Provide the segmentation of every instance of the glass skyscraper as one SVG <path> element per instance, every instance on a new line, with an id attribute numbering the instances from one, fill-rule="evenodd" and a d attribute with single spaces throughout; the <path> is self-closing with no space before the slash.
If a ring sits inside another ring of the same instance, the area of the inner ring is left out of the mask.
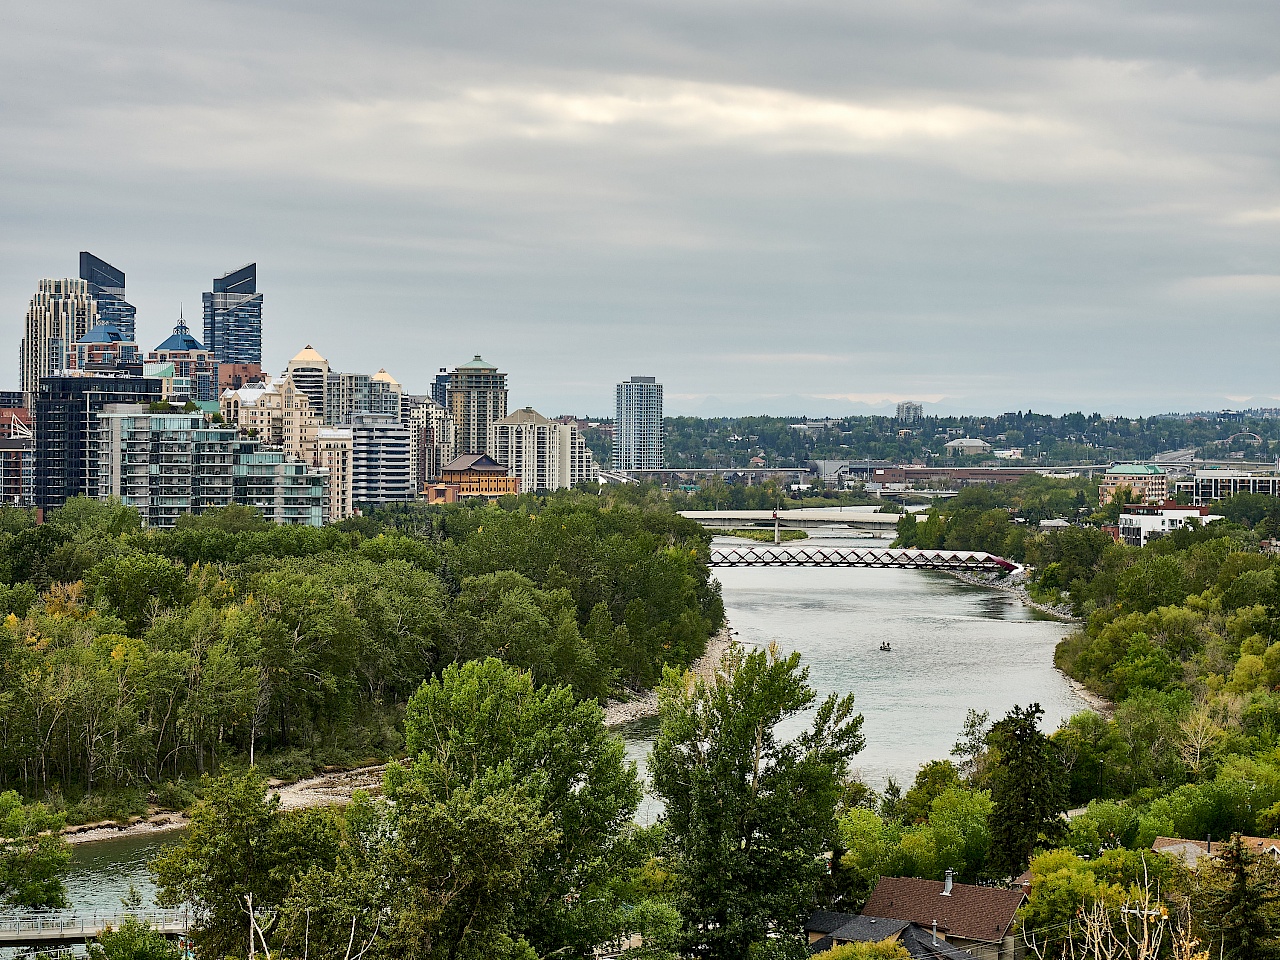
<path id="1" fill-rule="evenodd" d="M 87 251 L 80 251 L 79 278 L 88 282 L 90 295 L 97 303 L 98 322 L 115 324 L 123 334 L 126 341 L 136 342 L 136 308 L 125 300 L 125 273 Z"/>
<path id="2" fill-rule="evenodd" d="M 204 342 L 218 363 L 261 363 L 262 345 L 262 314 L 263 296 L 256 291 L 256 263 L 251 263 L 213 280 L 213 291 L 203 293 L 204 319 Z"/>

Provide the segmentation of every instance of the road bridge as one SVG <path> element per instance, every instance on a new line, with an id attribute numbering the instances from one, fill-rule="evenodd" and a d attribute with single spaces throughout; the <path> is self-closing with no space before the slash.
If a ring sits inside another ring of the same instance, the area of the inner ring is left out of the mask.
<path id="1" fill-rule="evenodd" d="M 895 529 L 901 514 L 878 512 L 877 508 L 835 508 L 792 509 L 775 511 L 771 510 L 751 510 L 681 511 L 681 515 L 693 520 L 710 529 L 741 529 L 753 527 L 774 527 L 776 517 L 777 525 L 785 529 L 821 528 L 842 527 L 852 529 L 886 531 Z"/>
<path id="2" fill-rule="evenodd" d="M 0 947 L 31 947 L 42 945 L 81 943 L 98 937 L 107 929 L 119 929 L 130 915 L 150 924 L 152 928 L 168 936 L 183 936 L 189 931 L 190 917 L 186 910 L 157 910 L 134 913 L 99 913 L 69 910 L 51 910 L 7 913 L 0 915 Z"/>
<path id="3" fill-rule="evenodd" d="M 852 546 L 769 545 L 763 546 L 712 545 L 709 564 L 714 567 L 860 567 L 865 568 L 1008 573 L 1021 570 L 1019 565 L 999 556 L 975 551 L 929 550 Z"/>

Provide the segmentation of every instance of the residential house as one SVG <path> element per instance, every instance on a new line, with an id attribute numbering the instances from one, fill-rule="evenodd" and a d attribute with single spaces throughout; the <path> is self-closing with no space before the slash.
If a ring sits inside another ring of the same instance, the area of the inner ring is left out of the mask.
<path id="1" fill-rule="evenodd" d="M 945 881 L 883 876 L 864 905 L 862 916 L 908 921 L 928 930 L 952 946 L 968 951 L 978 960 L 1021 960 L 1026 950 L 1014 933 L 1014 922 L 1017 911 L 1026 900 L 1025 890 L 988 887 L 954 883 L 949 869 Z"/>

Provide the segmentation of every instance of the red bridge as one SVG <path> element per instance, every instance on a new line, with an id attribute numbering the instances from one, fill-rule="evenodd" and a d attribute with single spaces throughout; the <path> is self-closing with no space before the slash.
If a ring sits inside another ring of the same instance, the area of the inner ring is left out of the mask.
<path id="1" fill-rule="evenodd" d="M 737 546 L 713 545 L 710 549 L 710 565 L 724 567 L 758 566 L 849 567 L 977 572 L 1013 572 L 1021 569 L 1019 565 L 1001 557 L 987 553 L 970 551 L 928 550 L 851 546 Z"/>

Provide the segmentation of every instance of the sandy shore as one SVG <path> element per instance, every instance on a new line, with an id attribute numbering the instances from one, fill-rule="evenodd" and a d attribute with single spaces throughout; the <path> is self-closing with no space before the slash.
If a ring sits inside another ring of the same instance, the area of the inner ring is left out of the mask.
<path id="1" fill-rule="evenodd" d="M 288 784 L 278 781 L 269 781 L 270 789 L 279 795 L 282 809 L 289 810 L 347 803 L 357 789 L 375 793 L 380 792 L 385 763 L 343 771 L 329 772 Z M 190 820 L 182 813 L 166 812 L 143 818 L 138 818 L 126 824 L 110 822 L 71 826 L 63 830 L 64 837 L 71 843 L 84 843 L 178 830 L 187 826 Z"/>
<path id="2" fill-rule="evenodd" d="M 606 725 L 611 727 L 627 723 L 642 718 L 656 716 L 658 712 L 658 702 L 656 690 L 639 693 L 632 699 L 610 702 L 604 709 Z M 698 676 L 708 676 L 712 675 L 726 650 L 734 643 L 732 631 L 727 623 L 724 628 L 708 641 L 706 652 L 692 664 L 691 668 Z"/>

